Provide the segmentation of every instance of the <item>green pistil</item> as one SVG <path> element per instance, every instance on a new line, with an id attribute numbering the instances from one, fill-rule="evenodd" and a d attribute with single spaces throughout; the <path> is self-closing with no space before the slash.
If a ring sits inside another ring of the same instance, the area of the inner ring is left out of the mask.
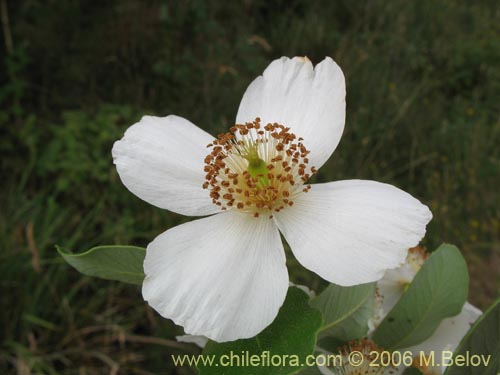
<path id="1" fill-rule="evenodd" d="M 267 176 L 268 172 L 267 166 L 266 162 L 259 157 L 258 151 L 256 146 L 253 146 L 244 157 L 248 162 L 248 166 L 247 170 L 252 178 L 258 178 L 259 180 L 256 187 L 261 187 L 269 185 L 269 180 Z"/>
<path id="2" fill-rule="evenodd" d="M 262 159 L 258 158 L 259 159 L 255 159 L 249 160 L 248 171 L 252 177 L 258 177 L 260 174 L 260 177 L 268 175 L 267 174 L 267 165 Z"/>

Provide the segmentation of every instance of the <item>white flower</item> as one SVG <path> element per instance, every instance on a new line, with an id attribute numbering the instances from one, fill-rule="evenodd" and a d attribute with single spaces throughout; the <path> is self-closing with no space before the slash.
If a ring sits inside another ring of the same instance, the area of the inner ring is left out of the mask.
<path id="1" fill-rule="evenodd" d="M 287 292 L 288 280 L 284 251 L 279 231 L 283 234 L 299 262 L 328 281 L 343 285 L 366 283 L 380 279 L 386 269 L 397 267 L 404 261 L 407 248 L 416 245 L 425 233 L 425 227 L 432 216 L 428 208 L 406 193 L 390 185 L 370 181 L 354 180 L 309 185 L 305 182 L 330 156 L 340 140 L 345 121 L 345 85 L 343 73 L 332 59 L 327 58 L 314 68 L 307 58 L 282 58 L 271 63 L 264 73 L 252 82 L 242 99 L 234 126 L 230 132 L 216 139 L 187 120 L 176 116 L 158 117 L 146 116 L 127 130 L 122 140 L 115 143 L 112 153 L 121 180 L 130 191 L 151 204 L 180 214 L 194 216 L 213 215 L 168 229 L 148 245 L 144 268 L 146 276 L 143 286 L 143 298 L 163 316 L 183 326 L 187 334 L 202 335 L 220 342 L 255 336 L 274 320 Z"/>
<path id="2" fill-rule="evenodd" d="M 188 335 L 183 335 L 179 336 L 176 336 L 176 340 L 179 342 L 190 343 L 194 344 L 200 348 L 204 348 L 208 342 L 208 338 L 204 336 Z"/>
<path id="3" fill-rule="evenodd" d="M 454 352 L 460 342 L 472 325 L 482 313 L 479 309 L 466 302 L 462 310 L 458 315 L 448 318 L 442 320 L 440 324 L 434 332 L 428 339 L 421 343 L 408 348 L 400 349 L 400 352 L 410 351 L 416 359 L 421 353 L 434 353 L 437 366 L 419 369 L 426 375 L 436 375 L 441 374 L 446 370 L 447 363 L 440 363 L 439 359 L 442 358 L 442 352 L 447 351 Z M 404 293 L 411 282 L 424 263 L 428 256 L 422 248 L 417 247 L 409 250 L 406 262 L 400 268 L 393 270 L 388 270 L 382 279 L 377 282 L 377 291 L 374 316 L 371 321 L 371 334 L 395 305 Z M 414 364 L 421 365 L 418 359 Z"/>

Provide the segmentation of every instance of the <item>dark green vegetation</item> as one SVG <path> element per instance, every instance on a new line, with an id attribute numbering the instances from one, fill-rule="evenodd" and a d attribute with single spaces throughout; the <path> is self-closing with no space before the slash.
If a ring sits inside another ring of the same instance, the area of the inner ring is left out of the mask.
<path id="1" fill-rule="evenodd" d="M 500 15 L 496 1 L 423 0 L 407 1 L 278 1 L 250 0 L 241 2 L 211 1 L 79 1 L 1 0 L 3 26 L 0 101 L 1 202 L 0 221 L 0 351 L 0 374 L 183 374 L 189 370 L 174 370 L 168 355 L 193 349 L 171 340 L 180 330 L 145 307 L 138 287 L 84 277 L 65 264 L 53 244 L 80 251 L 102 244 L 146 245 L 155 235 L 187 219 L 150 206 L 129 193 L 120 183 L 109 154 L 113 143 L 141 114 L 179 114 L 215 134 L 232 126 L 243 90 L 273 59 L 285 55 L 307 55 L 316 64 L 326 55 L 334 57 L 346 73 L 348 108 L 346 130 L 336 153 L 320 171 L 317 181 L 352 178 L 374 179 L 398 185 L 430 206 L 434 214 L 424 244 L 432 249 L 442 242 L 456 243 L 465 252 L 471 275 L 470 301 L 483 308 L 498 294 L 500 259 L 500 147 Z M 319 289 L 322 281 L 302 268 L 289 256 L 292 279 Z"/>

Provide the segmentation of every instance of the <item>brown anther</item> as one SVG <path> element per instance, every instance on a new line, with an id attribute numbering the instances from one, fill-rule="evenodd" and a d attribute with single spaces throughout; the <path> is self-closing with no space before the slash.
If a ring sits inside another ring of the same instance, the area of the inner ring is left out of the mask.
<path id="1" fill-rule="evenodd" d="M 302 186 L 310 176 L 304 172 L 309 161 L 306 156 L 309 152 L 302 143 L 303 138 L 298 138 L 291 132 L 289 127 L 276 123 L 268 123 L 263 127 L 258 117 L 254 121 L 232 126 L 229 133 L 220 134 L 217 139 L 208 145 L 211 149 L 210 153 L 204 158 L 204 171 L 206 175 L 202 187 L 208 190 L 213 203 L 225 210 L 234 207 L 249 213 L 257 218 L 262 211 L 279 212 L 294 203 L 289 198 L 300 192 L 306 192 L 311 188 Z M 260 156 L 265 163 L 267 172 L 252 176 L 245 166 L 247 154 L 258 151 L 266 153 Z M 316 173 L 316 168 L 311 168 L 311 173 Z"/>

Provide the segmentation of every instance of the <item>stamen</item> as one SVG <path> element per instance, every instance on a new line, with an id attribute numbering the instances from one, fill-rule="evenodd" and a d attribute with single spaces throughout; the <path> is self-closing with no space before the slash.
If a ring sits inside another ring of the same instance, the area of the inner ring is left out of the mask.
<path id="1" fill-rule="evenodd" d="M 294 205 L 294 199 L 302 193 L 306 193 L 311 189 L 311 185 L 303 185 L 317 170 L 313 167 L 309 167 L 308 151 L 302 143 L 303 139 L 296 137 L 286 126 L 276 123 L 269 123 L 262 127 L 260 119 L 256 118 L 253 122 L 233 125 L 228 133 L 219 135 L 218 139 L 206 146 L 212 150 L 204 159 L 206 176 L 203 188 L 208 190 L 213 202 L 223 209 L 234 207 L 240 211 L 252 213 L 254 217 L 258 217 L 262 214 L 272 218 L 272 211 L 277 212 Z"/>

